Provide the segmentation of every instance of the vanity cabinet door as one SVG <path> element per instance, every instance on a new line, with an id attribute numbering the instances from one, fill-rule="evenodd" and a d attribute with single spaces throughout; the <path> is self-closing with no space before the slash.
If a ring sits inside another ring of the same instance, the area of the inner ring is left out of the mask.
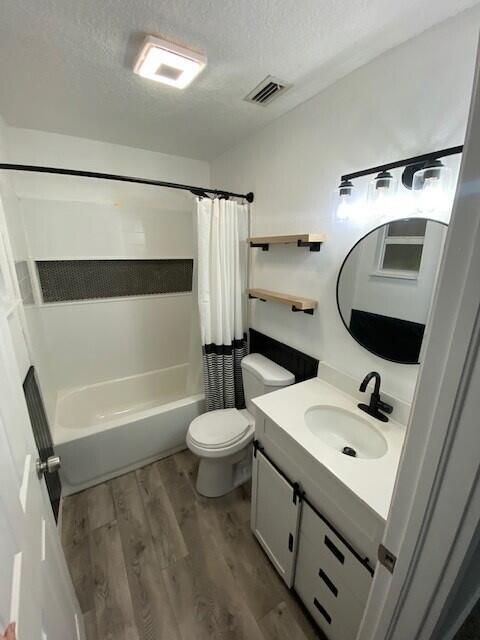
<path id="1" fill-rule="evenodd" d="M 256 537 L 288 587 L 292 587 L 297 545 L 301 501 L 294 487 L 258 449 L 255 455 L 253 467 L 252 502 L 251 527 Z"/>
<path id="2" fill-rule="evenodd" d="M 299 536 L 299 543 L 294 588 L 320 627 L 331 640 L 355 640 L 371 585 L 372 577 L 370 572 L 357 556 L 336 533 L 308 504 L 304 501 Z"/>

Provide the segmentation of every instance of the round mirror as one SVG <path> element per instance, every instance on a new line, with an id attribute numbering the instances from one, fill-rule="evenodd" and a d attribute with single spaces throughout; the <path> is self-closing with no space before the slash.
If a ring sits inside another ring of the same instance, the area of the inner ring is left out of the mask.
<path id="1" fill-rule="evenodd" d="M 353 338 L 372 353 L 391 361 L 407 364 L 419 364 L 425 326 L 431 304 L 446 235 L 447 224 L 423 218 L 407 218 L 386 223 L 367 234 L 350 250 L 341 267 L 337 283 L 337 304 L 343 323 Z"/>

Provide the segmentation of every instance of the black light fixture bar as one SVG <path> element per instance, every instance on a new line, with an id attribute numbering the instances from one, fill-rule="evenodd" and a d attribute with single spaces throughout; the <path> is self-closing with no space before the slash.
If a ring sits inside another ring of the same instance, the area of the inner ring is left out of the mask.
<path id="1" fill-rule="evenodd" d="M 242 194 L 227 191 L 208 188 L 191 186 L 177 183 L 121 175 L 78 170 L 42 166 L 4 163 L 0 163 L 0 169 L 4 170 L 23 171 L 38 173 L 46 173 L 108 180 L 133 183 L 170 188 L 179 190 L 188 191 L 197 196 L 205 196 L 208 194 L 212 194 L 221 198 L 228 198 L 232 197 L 244 199 L 249 203 L 253 203 L 254 197 L 253 192 Z"/>
<path id="2" fill-rule="evenodd" d="M 423 163 L 433 159 L 441 158 L 462 153 L 463 149 L 463 145 L 449 148 L 424 154 L 393 162 L 354 172 L 340 176 L 342 181 L 348 181 L 357 178 L 373 174 L 377 174 L 383 171 L 388 171 L 396 168 Z"/>

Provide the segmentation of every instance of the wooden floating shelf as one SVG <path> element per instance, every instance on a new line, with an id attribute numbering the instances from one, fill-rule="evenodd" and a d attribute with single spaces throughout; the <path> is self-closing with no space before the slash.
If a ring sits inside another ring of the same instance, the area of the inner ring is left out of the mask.
<path id="1" fill-rule="evenodd" d="M 312 253 L 320 251 L 321 245 L 325 240 L 325 234 L 319 234 L 307 233 L 305 234 L 287 235 L 252 237 L 248 239 L 251 247 L 255 247 L 262 248 L 263 251 L 268 251 L 271 244 L 294 244 L 299 247 L 308 247 Z"/>
<path id="2" fill-rule="evenodd" d="M 313 316 L 314 311 L 317 306 L 317 301 L 310 299 L 262 289 L 249 289 L 249 299 L 258 299 L 262 301 L 271 301 L 286 305 L 291 306 L 293 312 L 303 312 Z"/>

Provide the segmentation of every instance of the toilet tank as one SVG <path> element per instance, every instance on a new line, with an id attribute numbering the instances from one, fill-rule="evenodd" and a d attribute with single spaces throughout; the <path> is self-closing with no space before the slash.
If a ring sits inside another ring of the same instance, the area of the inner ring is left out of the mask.
<path id="1" fill-rule="evenodd" d="M 242 376 L 247 410 L 253 415 L 255 415 L 255 408 L 251 400 L 254 398 L 290 385 L 295 382 L 295 377 L 291 372 L 260 354 L 254 353 L 244 357 L 241 363 L 242 371 Z"/>

